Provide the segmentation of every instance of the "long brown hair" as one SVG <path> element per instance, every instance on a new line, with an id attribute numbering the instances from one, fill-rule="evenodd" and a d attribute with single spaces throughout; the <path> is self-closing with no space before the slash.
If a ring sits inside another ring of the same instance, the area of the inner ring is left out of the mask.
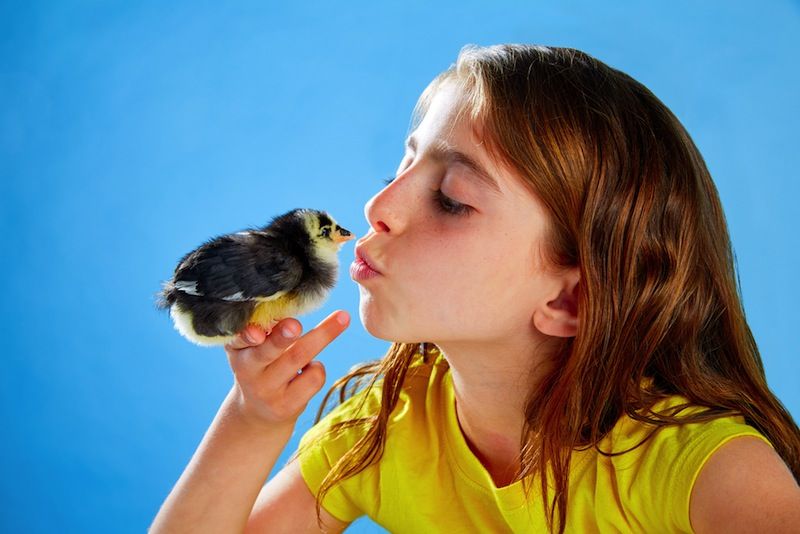
<path id="1" fill-rule="evenodd" d="M 738 415 L 767 437 L 796 478 L 800 480 L 800 428 L 767 384 L 759 350 L 745 317 L 727 225 L 718 193 L 700 152 L 678 119 L 650 90 L 629 76 L 576 49 L 507 44 L 484 47 L 465 45 L 455 63 L 426 86 L 413 111 L 412 130 L 420 122 L 442 82 L 455 83 L 467 96 L 464 110 L 482 130 L 488 155 L 514 169 L 547 210 L 550 221 L 546 259 L 553 270 L 579 266 L 578 334 L 573 338 L 560 338 L 551 372 L 530 389 L 517 478 L 530 497 L 529 474 L 539 473 L 545 516 L 551 532 L 558 507 L 558 533 L 565 531 L 570 451 L 593 447 L 606 456 L 621 454 L 598 450 L 597 444 L 623 415 L 659 427 Z M 334 383 L 320 406 L 315 423 L 319 421 L 330 396 L 338 388 L 341 403 L 369 378 L 367 387 L 380 386 L 381 402 L 379 412 L 332 426 L 331 432 L 356 425 L 364 431 L 358 442 L 329 471 L 317 496 L 317 515 L 325 493 L 339 481 L 352 476 L 380 459 L 386 439 L 387 421 L 398 400 L 407 370 L 421 344 L 394 343 L 383 358 L 362 364 Z M 649 410 L 655 402 L 677 393 L 708 409 L 681 419 L 674 416 L 686 403 L 665 414 Z M 548 506 L 548 465 L 555 483 L 554 504 Z"/>

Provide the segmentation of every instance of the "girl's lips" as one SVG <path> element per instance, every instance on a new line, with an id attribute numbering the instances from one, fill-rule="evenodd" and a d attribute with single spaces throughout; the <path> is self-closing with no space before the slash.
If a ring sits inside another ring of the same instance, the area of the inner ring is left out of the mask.
<path id="1" fill-rule="evenodd" d="M 378 265 L 369 258 L 362 246 L 357 246 L 355 249 L 356 260 L 359 260 L 364 263 L 373 271 L 379 274 L 382 274 L 382 271 Z"/>
<path id="2" fill-rule="evenodd" d="M 359 258 L 357 258 L 351 263 L 350 270 L 351 278 L 357 281 L 364 280 L 380 276 L 381 274 L 370 267 L 369 265 Z"/>

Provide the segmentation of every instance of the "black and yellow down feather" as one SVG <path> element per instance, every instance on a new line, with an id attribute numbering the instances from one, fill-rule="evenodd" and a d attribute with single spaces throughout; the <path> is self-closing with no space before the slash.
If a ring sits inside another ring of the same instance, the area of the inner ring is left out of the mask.
<path id="1" fill-rule="evenodd" d="M 158 295 L 157 308 L 169 308 L 175 327 L 184 337 L 199 345 L 220 345 L 228 342 L 249 324 L 255 324 L 269 331 L 282 318 L 308 313 L 320 307 L 338 278 L 338 252 L 342 243 L 354 238 L 351 232 L 341 227 L 325 212 L 307 209 L 297 209 L 276 217 L 266 226 L 212 238 L 180 259 L 171 279 L 164 283 Z"/>

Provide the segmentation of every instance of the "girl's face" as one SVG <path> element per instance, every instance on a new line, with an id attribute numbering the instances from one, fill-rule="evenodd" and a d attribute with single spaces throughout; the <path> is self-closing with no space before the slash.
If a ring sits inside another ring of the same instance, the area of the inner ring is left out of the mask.
<path id="1" fill-rule="evenodd" d="M 473 133 L 468 116 L 455 123 L 460 96 L 452 86 L 445 84 L 435 96 L 424 119 L 410 137 L 394 180 L 366 203 L 365 212 L 371 230 L 358 242 L 383 276 L 359 281 L 361 319 L 368 332 L 379 338 L 397 342 L 486 342 L 520 336 L 531 337 L 533 310 L 552 288 L 541 275 L 537 249 L 542 241 L 545 222 L 543 210 L 533 196 L 519 184 L 508 169 L 495 167 Z M 488 175 L 482 178 L 458 153 L 475 162 Z M 488 184 L 493 179 L 497 188 Z"/>

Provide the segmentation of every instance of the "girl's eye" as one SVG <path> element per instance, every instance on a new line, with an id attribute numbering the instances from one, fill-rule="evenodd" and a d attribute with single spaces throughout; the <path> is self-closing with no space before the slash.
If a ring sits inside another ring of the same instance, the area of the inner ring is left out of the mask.
<path id="1" fill-rule="evenodd" d="M 459 216 L 467 216 L 474 210 L 471 207 L 457 202 L 444 195 L 440 189 L 437 189 L 434 195 L 434 204 L 440 211 L 450 215 Z"/>
<path id="2" fill-rule="evenodd" d="M 436 208 L 441 212 L 455 216 L 469 216 L 474 210 L 474 208 L 457 202 L 443 194 L 441 188 L 435 191 L 433 200 Z M 388 185 L 393 182 L 394 178 L 392 175 L 383 180 L 384 184 Z"/>

